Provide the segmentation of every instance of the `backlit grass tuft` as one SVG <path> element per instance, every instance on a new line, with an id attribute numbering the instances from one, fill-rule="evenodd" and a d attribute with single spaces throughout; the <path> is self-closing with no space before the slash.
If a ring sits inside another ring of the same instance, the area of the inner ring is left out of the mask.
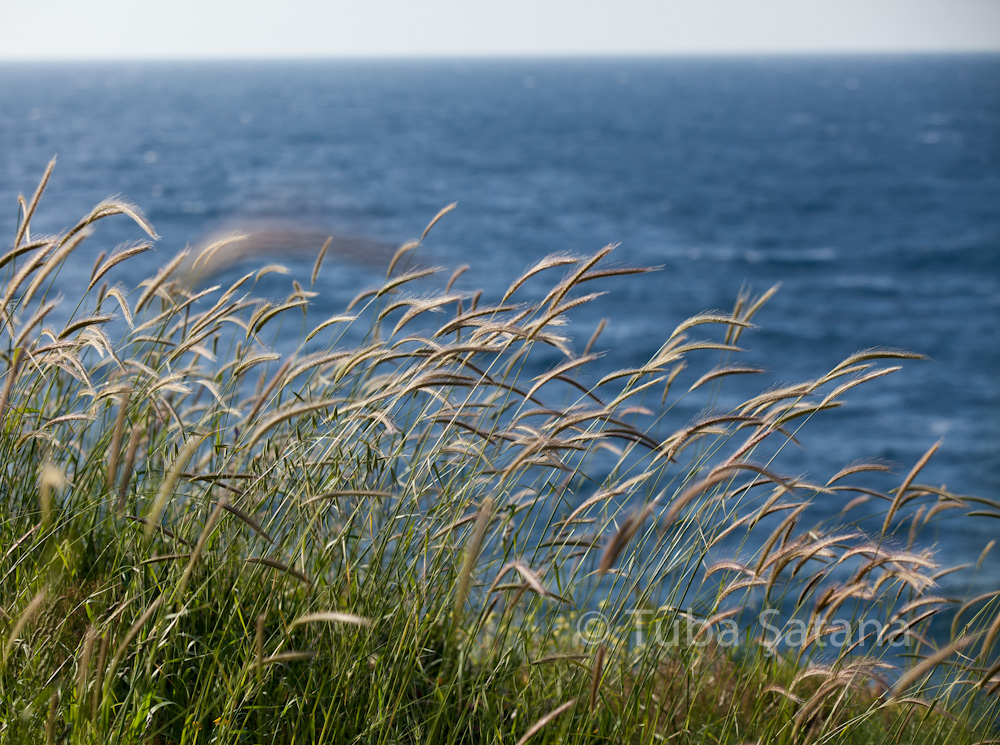
<path id="1" fill-rule="evenodd" d="M 119 264 L 135 261 L 149 244 L 130 244 L 101 257 L 77 297 L 54 300 L 54 278 L 95 222 L 121 214 L 154 239 L 154 231 L 132 204 L 108 200 L 61 236 L 35 237 L 30 227 L 49 173 L 32 198 L 23 201 L 15 241 L 1 259 L 0 459 L 0 742 L 181 743 L 971 742 L 996 736 L 998 591 L 965 603 L 941 596 L 936 582 L 944 570 L 920 540 L 921 529 L 946 511 L 998 515 L 998 505 L 920 483 L 921 471 L 936 445 L 888 492 L 864 483 L 888 467 L 861 461 L 818 481 L 781 472 L 781 453 L 803 425 L 815 426 L 857 385 L 873 383 L 916 355 L 888 348 L 859 352 L 820 377 L 765 390 L 735 407 L 718 409 L 718 391 L 731 376 L 760 372 L 738 362 L 739 347 L 770 294 L 740 296 L 731 312 L 708 311 L 681 323 L 642 367 L 607 372 L 598 331 L 585 346 L 569 335 L 565 319 L 619 275 L 647 270 L 608 264 L 610 247 L 589 256 L 551 255 L 526 271 L 497 299 L 427 285 L 438 272 L 414 264 L 416 243 L 401 248 L 382 287 L 361 294 L 347 310 L 299 331 L 328 246 L 319 246 L 309 287 L 294 281 L 286 298 L 259 298 L 254 286 L 273 266 L 249 273 L 225 288 L 191 280 L 199 257 L 179 256 L 137 287 L 108 284 Z M 844 504 L 842 524 L 816 524 L 808 507 L 821 499 Z M 704 415 L 677 425 L 678 401 Z M 950 640 L 931 633 L 932 622 L 951 618 Z M 548 292 L 533 292 L 535 277 L 550 279 Z"/>

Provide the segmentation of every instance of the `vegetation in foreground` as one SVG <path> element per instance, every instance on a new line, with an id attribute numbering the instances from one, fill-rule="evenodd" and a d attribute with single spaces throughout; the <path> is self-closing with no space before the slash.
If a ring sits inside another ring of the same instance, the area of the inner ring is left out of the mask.
<path id="1" fill-rule="evenodd" d="M 755 371 L 734 361 L 738 341 L 770 294 L 740 297 L 731 313 L 703 313 L 679 325 L 645 366 L 594 377 L 598 333 L 581 349 L 565 335 L 565 316 L 596 296 L 590 288 L 636 269 L 606 265 L 609 247 L 592 256 L 550 255 L 514 281 L 503 297 L 490 300 L 453 290 L 415 293 L 435 270 L 409 268 L 414 242 L 400 249 L 383 286 L 312 329 L 303 325 L 311 291 L 298 283 L 281 303 L 255 298 L 255 283 L 274 266 L 247 274 L 228 288 L 191 286 L 180 274 L 181 256 L 135 288 L 109 284 L 119 266 L 150 247 L 136 242 L 100 257 L 76 307 L 52 299 L 52 281 L 98 220 L 124 213 L 155 238 L 143 217 L 126 202 L 107 201 L 63 235 L 37 238 L 29 228 L 49 172 L 32 198 L 23 201 L 15 242 L 0 259 L 3 371 L 0 377 L 0 492 L 0 741 L 7 743 L 518 743 L 971 742 L 996 736 L 998 592 L 961 604 L 937 595 L 935 580 L 943 572 L 919 544 L 919 530 L 947 511 L 999 514 L 998 505 L 918 483 L 925 457 L 888 493 L 863 485 L 886 465 L 859 461 L 816 483 L 776 472 L 784 445 L 855 387 L 897 370 L 896 361 L 915 356 L 887 349 L 857 353 L 819 378 L 768 390 L 724 411 L 712 408 L 727 377 Z M 842 499 L 846 528 L 809 522 L 812 500 Z M 705 414 L 671 430 L 678 407 L 701 396 Z M 951 641 L 936 643 L 929 624 L 950 617 Z M 271 345 L 298 330 L 301 343 L 293 355 Z M 540 280 L 559 275 L 534 297 Z"/>

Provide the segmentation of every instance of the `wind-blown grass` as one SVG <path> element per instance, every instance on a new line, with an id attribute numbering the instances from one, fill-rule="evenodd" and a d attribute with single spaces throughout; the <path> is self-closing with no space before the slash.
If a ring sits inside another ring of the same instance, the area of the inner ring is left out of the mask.
<path id="1" fill-rule="evenodd" d="M 74 310 L 49 298 L 58 269 L 98 220 L 125 214 L 153 239 L 156 233 L 134 206 L 111 199 L 61 236 L 33 238 L 30 224 L 49 173 L 32 198 L 23 201 L 15 242 L 0 259 L 3 280 L 0 481 L 5 502 L 0 524 L 0 736 L 3 742 L 235 743 L 252 742 L 969 742 L 992 736 L 1000 674 L 994 648 L 1000 625 L 996 592 L 964 603 L 935 594 L 941 568 L 919 542 L 919 529 L 947 510 L 999 515 L 998 505 L 917 482 L 935 446 L 890 493 L 857 483 L 886 465 L 862 461 L 818 482 L 779 473 L 781 449 L 807 421 L 813 426 L 855 386 L 872 382 L 916 355 L 889 349 L 861 351 L 818 378 L 764 391 L 730 410 L 712 408 L 727 377 L 759 372 L 731 359 L 770 294 L 739 296 L 732 313 L 706 312 L 680 324 L 645 366 L 596 376 L 598 334 L 579 353 L 564 327 L 567 313 L 598 296 L 588 283 L 646 270 L 606 264 L 611 247 L 590 256 L 551 255 L 528 270 L 495 302 L 453 290 L 411 292 L 436 270 L 412 268 L 413 243 L 401 248 L 381 288 L 361 294 L 346 311 L 305 330 L 294 354 L 272 344 L 287 318 L 302 318 L 313 292 L 297 283 L 282 301 L 255 297 L 256 271 L 227 287 L 191 286 L 182 255 L 137 287 L 107 286 L 104 277 L 148 247 L 130 244 L 99 260 Z M 812 524 L 810 503 L 842 499 L 844 525 Z M 677 403 L 702 396 L 705 414 L 679 428 L 667 427 Z M 951 639 L 930 635 L 930 623 L 951 613 Z M 546 294 L 531 297 L 534 276 L 555 276 Z M 882 526 L 850 516 L 864 504 Z"/>

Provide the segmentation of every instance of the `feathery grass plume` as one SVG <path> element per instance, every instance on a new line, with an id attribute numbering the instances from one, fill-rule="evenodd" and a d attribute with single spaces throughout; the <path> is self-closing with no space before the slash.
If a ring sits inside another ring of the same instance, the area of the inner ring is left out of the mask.
<path id="1" fill-rule="evenodd" d="M 311 661 L 317 657 L 317 653 L 312 651 L 287 651 L 270 655 L 262 660 L 263 665 L 279 664 L 283 663 Z"/>
<path id="2" fill-rule="evenodd" d="M 689 393 L 710 382 L 729 375 L 759 374 L 765 372 L 764 369 L 755 367 L 732 365 L 725 365 L 714 368 L 703 375 L 687 389 Z"/>
<path id="3" fill-rule="evenodd" d="M 897 512 L 907 500 L 906 496 L 907 492 L 917 475 L 929 461 L 937 451 L 942 443 L 941 439 L 929 448 L 913 467 L 904 480 L 887 512 L 882 529 L 882 535 L 886 535 Z"/>
<path id="4" fill-rule="evenodd" d="M 849 356 L 837 365 L 821 380 L 825 383 L 838 377 L 860 364 L 873 360 L 891 359 L 908 360 L 925 360 L 927 356 L 903 350 L 881 347 L 875 347 L 858 352 Z"/>
<path id="5" fill-rule="evenodd" d="M 454 318 L 444 324 L 435 332 L 434 337 L 439 338 L 458 331 L 464 327 L 477 328 L 475 321 L 487 316 L 491 320 L 509 312 L 523 309 L 523 306 L 498 304 L 500 305 L 477 306 L 465 312 L 459 311 Z"/>
<path id="6" fill-rule="evenodd" d="M 468 264 L 463 264 L 456 268 L 452 273 L 446 285 L 444 292 L 449 294 L 454 284 L 458 279 L 471 268 Z"/>
<path id="7" fill-rule="evenodd" d="M 32 598 L 20 614 L 12 626 L 2 650 L 2 658 L 0 661 L 4 667 L 8 664 L 12 646 L 26 626 L 31 623 L 40 610 L 46 599 L 46 588 L 42 587 Z"/>
<path id="8" fill-rule="evenodd" d="M 167 471 L 155 496 L 147 512 L 144 533 L 144 540 L 148 546 L 154 531 L 158 527 L 169 500 L 174 496 L 174 490 L 188 462 L 208 436 L 195 433 L 189 436 L 180 448 L 176 457 Z"/>
<path id="9" fill-rule="evenodd" d="M 14 349 L 24 348 L 29 346 L 28 337 L 31 333 L 59 304 L 55 301 L 52 301 L 41 304 L 33 314 L 30 319 L 23 323 L 14 340 L 13 345 Z"/>
<path id="10" fill-rule="evenodd" d="M 310 341 L 322 330 L 332 325 L 342 323 L 350 323 L 358 319 L 355 315 L 337 314 L 328 319 L 317 326 L 305 337 L 305 341 Z"/>
<path id="11" fill-rule="evenodd" d="M 440 210 L 432 219 L 423 231 L 420 239 L 421 241 L 425 240 L 427 236 L 440 219 L 457 207 L 457 202 L 453 202 Z"/>
<path id="12" fill-rule="evenodd" d="M 790 491 L 791 487 L 776 475 L 758 466 L 750 463 L 724 463 L 712 469 L 708 475 L 690 485 L 676 497 L 671 502 L 669 507 L 659 521 L 661 529 L 669 527 L 685 507 L 690 504 L 692 500 L 726 480 L 732 478 L 735 472 L 742 470 L 749 470 L 763 475 L 769 480 L 781 485 L 785 491 Z"/>
<path id="13" fill-rule="evenodd" d="M 602 356 L 598 354 L 589 354 L 584 356 L 569 360 L 561 364 L 544 374 L 537 376 L 533 379 L 534 384 L 529 390 L 525 397 L 529 399 L 533 397 L 544 384 L 561 377 L 571 370 L 587 365 Z"/>
<path id="14" fill-rule="evenodd" d="M 455 589 L 451 623 L 452 635 L 459 627 L 470 587 L 471 578 L 483 544 L 488 526 L 493 516 L 494 504 L 492 497 L 487 496 L 482 501 L 477 511 L 471 534 L 466 543 L 463 564 L 459 574 Z"/>
<path id="15" fill-rule="evenodd" d="M 14 308 L 14 301 L 18 291 L 27 278 L 45 264 L 49 260 L 52 244 L 50 243 L 41 250 L 36 252 L 14 275 L 5 286 L 4 293 L 0 300 L 0 307 L 4 312 L 4 319 L 12 334 L 15 333 L 10 318 Z"/>
<path id="16" fill-rule="evenodd" d="M 39 478 L 39 497 L 42 531 L 47 530 L 51 525 L 53 518 L 53 490 L 64 488 L 68 484 L 64 472 L 50 462 L 43 465 Z"/>
<path id="17" fill-rule="evenodd" d="M 107 250 L 101 250 L 98 254 L 94 261 L 92 268 L 90 277 L 90 281 L 93 283 L 94 277 L 107 256 Z"/>
<path id="18" fill-rule="evenodd" d="M 394 269 L 404 256 L 416 249 L 421 245 L 421 241 L 407 241 L 398 248 L 390 261 L 386 271 L 386 279 L 390 278 Z"/>
<path id="19" fill-rule="evenodd" d="M 434 275 L 442 270 L 440 267 L 427 267 L 420 269 L 416 269 L 406 272 L 388 280 L 380 287 L 374 291 L 374 297 L 378 298 L 393 292 L 402 285 Z M 347 309 L 349 312 L 355 303 L 353 300 Z"/>
<path id="20" fill-rule="evenodd" d="M 389 336 L 394 336 L 398 335 L 402 328 L 415 318 L 422 314 L 433 311 L 438 311 L 442 306 L 458 303 L 467 296 L 462 294 L 455 293 L 451 294 L 446 294 L 436 297 L 420 300 L 412 299 L 409 304 L 413 305 L 400 317 Z"/>
<path id="21" fill-rule="evenodd" d="M 248 339 L 252 335 L 256 335 L 268 322 L 280 314 L 291 309 L 304 307 L 308 303 L 304 298 L 290 302 L 284 303 L 273 308 L 266 309 L 258 315 L 256 314 L 251 317 L 247 334 Z"/>
<path id="22" fill-rule="evenodd" d="M 752 324 L 721 312 L 709 312 L 693 316 L 683 322 L 676 327 L 669 338 L 671 340 L 681 335 L 686 331 L 696 326 L 707 324 L 716 324 L 747 329 L 751 329 L 755 328 Z M 729 346 L 728 341 L 725 345 Z"/>
<path id="23" fill-rule="evenodd" d="M 540 317 L 525 325 L 529 332 L 527 339 L 531 339 L 542 330 L 558 322 L 572 309 L 595 300 L 608 293 L 602 292 L 595 292 L 575 298 L 553 306 Z"/>
<path id="24" fill-rule="evenodd" d="M 289 270 L 285 265 L 274 263 L 270 263 L 257 270 L 254 276 L 254 283 L 258 282 L 262 278 L 270 274 L 278 274 L 285 275 L 289 274 Z"/>
<path id="25" fill-rule="evenodd" d="M 584 349 L 583 354 L 585 356 L 589 355 L 601 334 L 606 326 L 607 320 L 608 319 L 602 318 L 589 339 Z"/>
<path id="26" fill-rule="evenodd" d="M 518 587 L 527 587 L 540 597 L 548 597 L 550 594 L 543 585 L 540 578 L 537 574 L 521 561 L 514 561 L 504 566 L 493 580 L 487 596 L 500 587 L 500 580 L 507 574 L 512 571 L 516 571 L 524 580 L 524 584 Z M 459 525 L 455 523 L 449 526 L 449 532 Z M 476 519 L 479 515 L 472 515 L 471 518 Z M 436 536 L 443 534 L 440 530 Z"/>
<path id="27" fill-rule="evenodd" d="M 889 464 L 882 461 L 874 460 L 866 460 L 851 463 L 844 467 L 833 476 L 826 482 L 826 486 L 830 486 L 847 477 L 858 473 L 875 472 L 882 472 L 887 473 L 892 470 Z"/>
<path id="28" fill-rule="evenodd" d="M 88 231 L 83 231 L 70 239 L 60 242 L 56 250 L 46 257 L 38 272 L 20 298 L 18 304 L 23 307 L 28 306 L 35 294 L 49 275 L 60 269 L 68 256 L 89 235 Z"/>
<path id="29" fill-rule="evenodd" d="M 134 307 L 134 312 L 139 313 L 145 306 L 158 292 L 164 284 L 176 271 L 190 254 L 187 250 L 179 253 L 159 271 L 155 277 L 140 284 L 146 286 L 139 298 Z"/>
<path id="30" fill-rule="evenodd" d="M 58 335 L 58 339 L 62 340 L 74 333 L 91 326 L 104 324 L 113 319 L 110 315 L 101 315 L 97 314 L 78 319 L 68 324 Z"/>
<path id="31" fill-rule="evenodd" d="M 743 304 L 750 301 L 750 305 L 741 316 L 739 312 L 742 308 L 738 300 L 737 306 L 732 315 L 740 318 L 745 322 L 750 322 L 753 318 L 761 309 L 777 292 L 780 288 L 780 283 L 776 283 L 758 297 L 751 301 L 748 293 Z M 742 332 L 747 327 L 737 324 L 729 326 L 726 333 L 724 341 L 727 344 L 736 344 Z"/>
<path id="32" fill-rule="evenodd" d="M 354 614 L 330 611 L 324 611 L 320 612 L 314 612 L 305 614 L 295 619 L 289 626 L 289 631 L 299 626 L 316 623 L 328 623 L 367 626 L 371 626 L 371 620 L 367 618 Z"/>
<path id="33" fill-rule="evenodd" d="M 640 529 L 651 512 L 655 503 L 651 503 L 641 510 L 635 511 L 626 519 L 607 544 L 601 558 L 597 571 L 601 574 L 609 572 L 630 542 Z"/>
<path id="34" fill-rule="evenodd" d="M 105 296 L 114 298 L 118 304 L 127 323 L 131 330 L 134 326 L 133 317 L 126 298 L 119 287 L 110 287 Z"/>
<path id="35" fill-rule="evenodd" d="M 990 551 L 994 548 L 996 544 L 996 540 L 990 540 L 983 549 L 978 558 L 976 564 L 976 568 L 977 570 L 981 569 L 983 563 Z"/>
<path id="36" fill-rule="evenodd" d="M 318 254 L 312 270 L 310 281 L 310 286 L 314 286 L 323 262 L 325 256 L 333 241 L 333 237 L 329 236 L 322 246 Z"/>
<path id="37" fill-rule="evenodd" d="M 221 237 L 209 243 L 191 257 L 191 268 L 182 273 L 185 278 L 185 284 L 192 284 L 198 281 L 202 276 L 217 273 L 218 268 L 241 258 L 245 252 L 247 247 L 246 240 L 251 236 L 247 233 L 235 232 Z M 216 262 L 217 257 L 223 253 L 227 255 L 220 261 Z"/>
<path id="38" fill-rule="evenodd" d="M 111 197 L 97 205 L 88 216 L 67 232 L 66 239 L 71 238 L 78 232 L 98 221 L 114 215 L 124 214 L 143 230 L 150 239 L 157 240 L 159 237 L 151 225 L 140 210 L 134 205 L 127 201 L 119 198 Z"/>
<path id="39" fill-rule="evenodd" d="M 898 679 L 889 693 L 890 700 L 895 699 L 928 674 L 938 665 L 945 660 L 973 643 L 979 638 L 978 634 L 962 635 L 938 651 L 924 659 Z"/>
<path id="40" fill-rule="evenodd" d="M 573 287 L 578 284 L 589 271 L 620 245 L 615 243 L 606 245 L 590 256 L 584 256 L 572 262 L 578 267 L 568 274 L 550 290 L 538 305 L 539 309 L 543 306 L 548 305 L 550 309 L 558 306 Z"/>
<path id="41" fill-rule="evenodd" d="M 52 238 L 46 238 L 22 244 L 16 248 L 12 248 L 0 256 L 0 269 L 27 253 L 40 250 L 47 252 L 51 247 L 56 239 Z"/>
<path id="42" fill-rule="evenodd" d="M 30 244 L 30 224 L 39 203 L 41 197 L 44 192 L 56 163 L 56 159 L 54 156 L 49 162 L 37 187 L 30 201 L 24 207 L 21 213 L 13 245 L 13 250 L 17 250 L 21 245 L 22 240 L 26 239 Z"/>
<path id="43" fill-rule="evenodd" d="M 578 264 L 581 259 L 577 256 L 559 253 L 550 255 L 537 262 L 513 281 L 500 300 L 501 304 L 506 303 L 509 298 L 532 277 L 551 268 L 570 265 Z"/>

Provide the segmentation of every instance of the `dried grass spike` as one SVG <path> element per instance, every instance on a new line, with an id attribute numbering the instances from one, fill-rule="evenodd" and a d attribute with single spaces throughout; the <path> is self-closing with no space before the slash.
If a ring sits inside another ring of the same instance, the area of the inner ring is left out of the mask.
<path id="1" fill-rule="evenodd" d="M 485 538 L 487 528 L 493 515 L 494 501 L 488 495 L 481 504 L 477 512 L 471 535 L 466 544 L 464 560 L 456 586 L 452 616 L 452 630 L 456 629 L 461 619 L 470 586 L 471 577 Z"/>
<path id="2" fill-rule="evenodd" d="M 387 268 L 386 275 L 387 280 L 391 276 L 394 269 L 400 260 L 407 254 L 420 246 L 420 241 L 407 241 L 398 248 L 394 254 Z"/>
<path id="3" fill-rule="evenodd" d="M 915 478 L 942 444 L 940 439 L 921 457 L 908 474 L 898 491 L 888 511 L 882 527 L 882 536 L 887 534 L 893 518 L 898 510 L 906 501 L 906 493 Z"/>
<path id="4" fill-rule="evenodd" d="M 949 657 L 972 643 L 978 638 L 978 634 L 959 637 L 942 649 L 925 659 L 901 676 L 890 691 L 890 699 L 897 699 L 902 693 L 908 689 L 936 666 Z"/>
<path id="5" fill-rule="evenodd" d="M 23 209 L 20 221 L 15 236 L 13 248 L 17 250 L 21 243 L 22 239 L 26 238 L 30 243 L 30 224 L 35 211 L 56 163 L 56 157 L 53 157 L 49 162 L 37 187 L 29 203 L 23 205 Z"/>
<path id="6" fill-rule="evenodd" d="M 550 722 L 571 708 L 576 703 L 577 699 L 573 698 L 548 713 L 534 723 L 517 742 L 517 745 L 525 745 L 531 738 L 545 727 Z"/>
<path id="7" fill-rule="evenodd" d="M 179 253 L 164 267 L 157 274 L 154 278 L 141 282 L 139 286 L 146 285 L 145 289 L 141 295 L 134 308 L 135 313 L 139 313 L 142 309 L 157 292 L 167 280 L 186 259 L 189 253 L 186 249 Z"/>
<path id="8" fill-rule="evenodd" d="M 317 256 L 311 275 L 311 285 L 315 285 L 315 284 L 325 256 L 334 239 L 330 236 L 325 241 Z"/>
<path id="9" fill-rule="evenodd" d="M 711 311 L 691 317 L 677 326 L 669 338 L 673 339 L 689 329 L 698 325 L 711 324 L 720 324 L 742 328 L 756 328 L 753 324 L 726 314 L 720 311 Z"/>
<path id="10" fill-rule="evenodd" d="M 426 227 L 423 232 L 420 239 L 422 242 L 440 219 L 457 207 L 457 202 L 453 202 L 440 210 L 434 217 Z"/>
<path id="11" fill-rule="evenodd" d="M 105 274 L 115 266 L 135 256 L 143 253 L 151 249 L 153 245 L 146 243 L 120 248 L 114 252 L 100 268 L 95 271 L 88 285 L 87 290 L 89 292 Z"/>
<path id="12" fill-rule="evenodd" d="M 184 443 L 166 474 L 147 513 L 143 539 L 148 543 L 152 537 L 152 533 L 159 525 L 161 518 L 169 500 L 174 494 L 174 490 L 181 474 L 190 459 L 195 453 L 207 435 L 191 434 Z"/>

